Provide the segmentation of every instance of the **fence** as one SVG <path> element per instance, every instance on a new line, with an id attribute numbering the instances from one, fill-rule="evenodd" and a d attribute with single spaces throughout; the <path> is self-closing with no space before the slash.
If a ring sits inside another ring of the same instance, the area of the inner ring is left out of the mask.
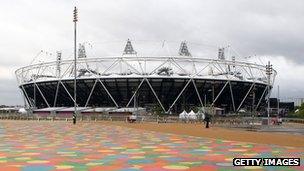
<path id="1" fill-rule="evenodd" d="M 210 123 L 217 126 L 243 128 L 256 128 L 260 126 L 262 122 L 262 118 L 258 117 L 253 117 L 227 116 L 225 117 L 213 116 Z M 68 121 L 72 120 L 72 116 L 65 117 L 58 115 L 50 115 L 28 114 L 23 114 L 13 113 L 9 114 L 5 113 L 0 114 L 0 119 L 3 120 L 39 120 L 37 121 L 44 120 L 61 120 Z M 186 119 L 179 119 L 178 116 L 161 116 L 147 115 L 145 116 L 137 116 L 136 122 L 146 122 L 169 123 L 204 123 L 203 119 L 200 118 L 196 120 Z M 78 120 L 83 121 L 126 121 L 128 116 L 124 116 L 104 114 L 91 114 L 89 115 L 81 115 L 77 117 Z M 300 123 L 304 124 L 304 119 L 288 118 L 283 118 L 283 122 L 289 122 Z"/>

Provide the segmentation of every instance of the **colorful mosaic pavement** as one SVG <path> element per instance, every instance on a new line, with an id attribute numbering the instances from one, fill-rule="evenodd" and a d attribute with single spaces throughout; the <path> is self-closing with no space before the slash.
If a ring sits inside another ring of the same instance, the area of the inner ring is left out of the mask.
<path id="1" fill-rule="evenodd" d="M 31 121 L 25 122 L 0 121 L 0 170 L 44 171 L 55 170 L 100 170 L 104 171 L 115 170 L 133 171 L 142 170 L 148 171 L 177 170 L 217 170 L 221 171 L 254 169 L 255 170 L 304 170 L 303 162 L 304 152 L 304 148 L 293 148 L 281 147 L 273 145 L 264 145 L 195 137 L 144 131 L 114 126 L 104 125 L 101 123 L 80 123 L 76 125 L 72 125 L 66 122 L 50 122 L 46 121 L 36 122 Z M 232 157 L 300 157 L 302 162 L 301 166 L 295 167 L 232 167 Z"/>

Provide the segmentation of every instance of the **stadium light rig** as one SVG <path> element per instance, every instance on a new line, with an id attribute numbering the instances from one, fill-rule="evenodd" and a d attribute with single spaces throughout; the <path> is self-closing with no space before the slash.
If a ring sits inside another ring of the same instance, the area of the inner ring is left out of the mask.
<path id="1" fill-rule="evenodd" d="M 270 119 L 269 121 L 270 117 L 270 90 L 271 92 L 270 87 L 271 86 L 270 83 L 271 76 L 273 73 L 273 68 L 271 64 L 270 65 L 270 61 L 268 61 L 268 65 L 267 63 L 266 67 L 267 83 L 268 96 L 267 97 L 267 112 L 268 124 L 269 126 Z"/>
<path id="2" fill-rule="evenodd" d="M 76 48 L 77 44 L 76 38 L 77 34 L 77 30 L 76 30 L 78 18 L 78 12 L 76 7 L 74 7 L 73 15 L 74 29 L 74 107 L 73 120 L 73 124 L 76 124 L 77 108 L 77 85 L 76 83 L 77 79 L 76 81 L 77 73 L 77 61 L 76 63 L 77 57 L 77 49 L 76 51 L 77 47 Z"/>

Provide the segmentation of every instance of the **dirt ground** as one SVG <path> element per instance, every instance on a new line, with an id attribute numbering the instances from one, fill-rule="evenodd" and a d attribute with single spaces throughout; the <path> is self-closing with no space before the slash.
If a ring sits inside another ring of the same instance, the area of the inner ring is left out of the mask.
<path id="1" fill-rule="evenodd" d="M 283 133 L 275 133 L 255 132 L 242 130 L 222 128 L 218 127 L 212 127 L 208 129 L 204 128 L 202 124 L 195 124 L 173 123 L 130 123 L 115 121 L 116 122 L 104 121 L 103 120 L 102 124 L 109 124 L 118 125 L 124 127 L 139 129 L 160 132 L 177 134 L 188 135 L 192 136 L 213 138 L 220 139 L 237 141 L 257 143 L 264 144 L 273 144 L 282 146 L 299 147 L 304 147 L 304 135 L 295 135 Z"/>

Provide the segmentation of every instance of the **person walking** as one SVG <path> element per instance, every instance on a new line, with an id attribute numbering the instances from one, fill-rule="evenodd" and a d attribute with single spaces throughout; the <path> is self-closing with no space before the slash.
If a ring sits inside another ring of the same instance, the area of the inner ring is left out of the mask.
<path id="1" fill-rule="evenodd" d="M 211 116 L 210 115 L 206 113 L 205 117 L 204 121 L 205 119 L 206 124 L 206 128 L 209 128 L 209 123 L 211 120 Z"/>
<path id="2" fill-rule="evenodd" d="M 73 114 L 73 124 L 76 124 L 76 116 L 77 115 Z"/>

